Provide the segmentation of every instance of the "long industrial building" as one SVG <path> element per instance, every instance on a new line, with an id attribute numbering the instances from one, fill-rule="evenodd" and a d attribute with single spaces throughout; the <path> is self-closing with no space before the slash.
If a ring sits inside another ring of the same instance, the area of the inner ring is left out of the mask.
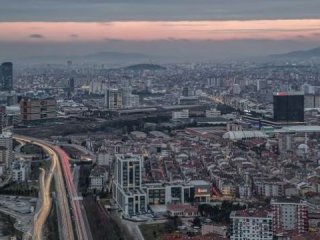
<path id="1" fill-rule="evenodd" d="M 21 111 L 22 121 L 30 121 L 43 120 L 55 118 L 57 117 L 57 105 L 56 100 L 52 98 L 48 99 L 37 99 L 25 98 L 27 99 L 22 99 L 20 102 L 20 107 Z"/>

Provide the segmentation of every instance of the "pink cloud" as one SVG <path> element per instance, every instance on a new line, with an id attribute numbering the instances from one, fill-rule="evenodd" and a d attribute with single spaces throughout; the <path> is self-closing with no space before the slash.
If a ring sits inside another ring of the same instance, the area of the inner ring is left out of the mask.
<path id="1" fill-rule="evenodd" d="M 282 40 L 300 39 L 309 40 L 316 40 L 320 31 L 320 19 L 307 19 L 303 20 L 256 20 L 234 21 L 179 21 L 165 22 L 161 21 L 157 22 L 136 21 L 124 22 L 100 22 L 96 23 L 88 22 L 0 22 L 0 32 L 6 32 L 0 36 L 0 41 L 36 41 L 29 36 L 36 34 L 46 38 L 38 38 L 37 41 L 56 42 L 85 41 L 105 41 L 105 39 L 111 39 L 137 41 L 144 41 L 173 39 L 178 40 L 182 39 L 187 40 L 226 40 L 259 39 Z M 33 32 L 29 31 L 33 28 Z"/>

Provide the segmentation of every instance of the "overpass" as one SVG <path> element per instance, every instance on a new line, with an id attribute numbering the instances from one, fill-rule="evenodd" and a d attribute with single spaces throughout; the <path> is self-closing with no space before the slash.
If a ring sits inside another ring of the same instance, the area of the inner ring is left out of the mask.
<path id="1" fill-rule="evenodd" d="M 48 153 L 51 158 L 51 165 L 49 170 L 44 178 L 44 171 L 41 177 L 41 206 L 39 209 L 34 220 L 34 224 L 33 239 L 38 240 L 43 239 L 43 227 L 48 217 L 51 208 L 52 202 L 50 195 L 51 181 L 52 177 L 54 180 L 57 194 L 58 212 L 61 231 L 61 238 L 71 240 L 75 239 L 74 232 L 74 227 L 76 231 L 77 239 L 82 240 L 88 240 L 87 232 L 80 207 L 79 202 L 74 200 L 77 196 L 73 182 L 69 165 L 69 158 L 65 152 L 61 148 L 43 140 L 22 136 L 14 135 L 14 139 L 24 142 L 26 142 L 37 145 L 44 149 Z M 70 209 L 72 213 L 72 218 L 71 216 Z M 69 202 L 67 197 L 67 196 L 69 196 Z"/>
<path id="2" fill-rule="evenodd" d="M 58 143 L 60 146 L 65 147 L 63 146 L 70 147 L 71 147 L 86 155 L 89 155 L 94 161 L 95 159 L 95 153 L 80 145 L 74 144 L 68 144 L 62 143 Z"/>

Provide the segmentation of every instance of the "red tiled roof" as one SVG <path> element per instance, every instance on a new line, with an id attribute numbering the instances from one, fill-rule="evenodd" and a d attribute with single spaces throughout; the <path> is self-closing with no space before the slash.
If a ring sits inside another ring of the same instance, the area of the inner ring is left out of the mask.
<path id="1" fill-rule="evenodd" d="M 193 206 L 184 204 L 169 204 L 171 205 L 167 205 L 167 209 L 170 211 L 181 210 L 187 211 L 194 210 L 192 211 L 197 211 L 197 208 Z"/>
<path id="2" fill-rule="evenodd" d="M 219 236 L 212 234 L 207 235 L 203 236 L 198 236 L 190 237 L 185 235 L 179 234 L 167 234 L 160 239 L 165 240 L 224 240 L 227 238 L 223 238 Z"/>

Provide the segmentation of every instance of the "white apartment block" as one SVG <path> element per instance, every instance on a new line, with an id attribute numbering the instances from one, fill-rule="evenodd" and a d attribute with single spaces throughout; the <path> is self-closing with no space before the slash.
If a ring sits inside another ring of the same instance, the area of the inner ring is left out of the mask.
<path id="1" fill-rule="evenodd" d="M 117 89 L 107 89 L 105 95 L 105 106 L 109 109 L 119 109 L 123 108 L 123 99 L 122 95 L 123 95 L 122 91 L 121 91 Z"/>
<path id="2" fill-rule="evenodd" d="M 28 180 L 29 179 L 30 167 L 28 163 L 24 161 L 14 161 L 12 164 L 11 168 L 12 176 L 12 181 L 17 182 L 24 182 Z"/>
<path id="3" fill-rule="evenodd" d="M 221 111 L 219 111 L 215 109 L 209 109 L 211 110 L 207 110 L 206 109 L 205 114 L 207 118 L 211 118 L 220 117 L 221 115 Z"/>
<path id="4" fill-rule="evenodd" d="M 96 166 L 96 167 L 92 169 L 89 177 L 90 181 L 90 190 L 102 191 L 105 185 L 108 178 L 108 174 L 105 168 L 100 166 Z"/>
<path id="5" fill-rule="evenodd" d="M 184 109 L 186 110 L 172 112 L 172 119 L 185 119 L 189 118 L 189 111 L 188 109 Z"/>
<path id="6" fill-rule="evenodd" d="M 231 224 L 231 235 L 230 240 L 273 240 L 273 222 L 272 213 L 264 210 L 258 210 L 254 209 L 252 210 L 244 210 L 234 211 L 230 214 Z"/>
<path id="7" fill-rule="evenodd" d="M 124 215 L 129 216 L 137 215 L 145 213 L 147 210 L 147 196 L 145 192 L 142 187 L 143 155 L 131 154 L 115 154 L 115 171 L 113 184 L 113 188 L 112 195 L 113 193 L 113 198 L 119 207 L 123 212 Z"/>
<path id="8" fill-rule="evenodd" d="M 284 231 L 297 231 L 301 233 L 308 231 L 308 211 L 307 202 L 302 200 L 297 197 L 284 197 L 280 198 L 275 198 L 271 200 L 271 204 L 273 215 L 274 229 L 275 233 L 280 233 Z"/>

